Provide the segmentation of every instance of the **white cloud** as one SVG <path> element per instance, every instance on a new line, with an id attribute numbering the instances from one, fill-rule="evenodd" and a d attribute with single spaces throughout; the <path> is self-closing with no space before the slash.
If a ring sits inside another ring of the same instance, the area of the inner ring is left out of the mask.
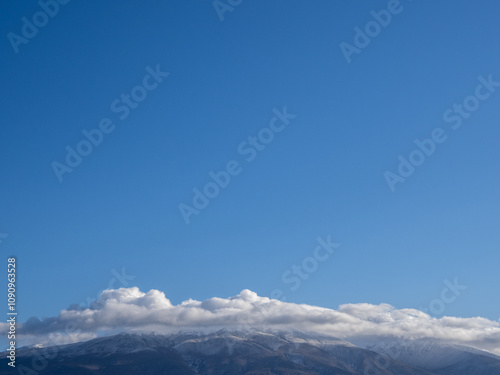
<path id="1" fill-rule="evenodd" d="M 94 302 L 89 309 L 71 308 L 61 311 L 57 317 L 46 318 L 42 320 L 33 317 L 25 323 L 18 325 L 18 330 L 26 344 L 41 343 L 51 344 L 86 340 L 96 336 L 98 332 L 112 333 L 122 331 L 157 331 L 164 332 L 182 330 L 210 331 L 222 328 L 232 329 L 259 328 L 292 329 L 320 332 L 348 340 L 367 340 L 373 338 L 399 338 L 412 339 L 429 338 L 445 342 L 468 345 L 500 354 L 500 323 L 479 317 L 471 318 L 444 317 L 437 319 L 415 309 L 397 309 L 387 304 L 373 305 L 364 303 L 342 305 L 336 310 L 302 304 L 287 303 L 259 296 L 252 291 L 244 290 L 238 295 L 227 298 L 211 298 L 202 302 L 190 299 L 174 306 L 162 291 L 153 290 L 143 294 L 137 287 L 103 291 L 98 301 Z M 6 323 L 1 323 L 0 328 L 5 333 L 8 327 Z"/>

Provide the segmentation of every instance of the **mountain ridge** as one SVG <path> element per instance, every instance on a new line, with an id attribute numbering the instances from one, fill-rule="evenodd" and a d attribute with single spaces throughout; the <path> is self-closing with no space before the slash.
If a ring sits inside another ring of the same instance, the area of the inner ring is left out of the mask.
<path id="1" fill-rule="evenodd" d="M 443 344 L 422 340 L 373 343 L 362 347 L 336 337 L 320 334 L 297 331 L 261 330 L 232 330 L 223 329 L 212 333 L 192 332 L 179 332 L 167 334 L 151 333 L 122 333 L 111 336 L 100 337 L 83 342 L 58 346 L 56 358 L 48 359 L 45 368 L 36 372 L 41 375 L 78 374 L 98 375 L 103 374 L 119 374 L 126 375 L 138 372 L 142 374 L 196 374 L 201 375 L 266 374 L 317 375 L 330 374 L 355 375 L 500 375 L 500 357 L 473 348 Z M 32 348 L 18 349 L 17 360 L 19 365 L 28 366 L 38 356 L 42 355 L 44 348 Z M 443 352 L 448 355 L 440 361 L 436 360 Z M 0 368 L 5 369 L 7 363 L 2 363 Z M 8 374 L 1 369 L 0 374 Z M 2 358 L 0 363 L 7 361 Z"/>

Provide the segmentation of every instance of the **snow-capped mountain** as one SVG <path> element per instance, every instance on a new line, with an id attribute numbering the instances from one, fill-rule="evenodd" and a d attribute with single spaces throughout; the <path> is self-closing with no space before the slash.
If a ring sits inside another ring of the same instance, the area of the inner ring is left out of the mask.
<path id="1" fill-rule="evenodd" d="M 439 343 L 427 340 L 400 340 L 398 341 L 390 341 L 366 344 L 362 346 L 404 363 L 441 374 L 446 374 L 491 375 L 500 374 L 500 357 L 490 353 L 461 345 L 455 345 Z"/>
<path id="2" fill-rule="evenodd" d="M 197 374 L 201 375 L 264 374 L 317 375 L 327 374 L 358 375 L 500 375 L 500 357 L 470 348 L 419 341 L 373 343 L 361 347 L 334 337 L 300 332 L 268 331 L 259 330 L 233 331 L 222 330 L 211 334 L 182 332 L 168 335 L 154 334 L 120 334 L 113 336 L 97 338 L 90 341 L 51 348 L 29 348 L 17 351 L 17 367 L 23 369 L 21 373 L 46 375 L 73 374 L 123 374 Z M 8 367 L 3 355 L 0 364 L 0 374 L 12 373 L 12 368 Z"/>

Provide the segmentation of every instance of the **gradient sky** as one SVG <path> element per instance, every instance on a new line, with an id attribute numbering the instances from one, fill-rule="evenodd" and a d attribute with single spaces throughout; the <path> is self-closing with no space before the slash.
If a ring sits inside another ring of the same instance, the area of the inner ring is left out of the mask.
<path id="1" fill-rule="evenodd" d="M 163 290 L 173 302 L 235 295 L 247 288 L 268 297 L 273 289 L 282 289 L 288 301 L 336 308 L 340 303 L 388 303 L 398 308 L 427 308 L 454 277 L 468 288 L 452 303 L 446 304 L 445 315 L 499 319 L 499 188 L 500 87 L 455 130 L 442 117 L 446 111 L 475 93 L 479 75 L 500 81 L 500 4 L 495 0 L 443 2 L 401 0 L 402 11 L 348 63 L 338 45 L 343 42 L 354 44 L 355 26 L 362 28 L 374 18 L 369 12 L 387 8 L 388 1 L 244 1 L 220 19 L 211 1 L 69 2 L 15 53 L 7 34 L 21 34 L 23 16 L 30 20 L 41 7 L 34 1 L 24 3 L 10 0 L 0 4 L 1 38 L 1 155 L 0 220 L 2 267 L 5 279 L 8 255 L 18 257 L 18 308 L 21 320 L 54 315 L 74 302 L 84 304 L 112 284 L 115 270 L 136 277 L 125 286 Z M 193 188 L 202 189 L 211 179 L 208 172 L 223 170 L 231 159 L 238 161 L 242 171 L 187 225 L 179 211 L 179 203 L 192 205 Z M 407 180 L 390 191 L 383 172 L 397 172 L 399 154 L 406 158 L 416 147 L 413 140 L 429 138 L 435 128 L 443 128 L 448 137 Z M 59 182 L 50 164 L 65 161 L 67 145 L 74 148 L 84 138 L 82 131 L 97 128 L 102 118 L 111 118 L 116 129 Z M 328 237 L 341 245 L 293 292 L 281 275 L 313 254 L 317 236 Z M 248 163 L 237 146 L 269 125 L 274 108 L 284 108 L 297 117 Z M 142 82 L 149 66 L 170 73 L 123 121 L 110 105 Z M 0 301 L 6 301 L 6 284 L 0 291 Z"/>

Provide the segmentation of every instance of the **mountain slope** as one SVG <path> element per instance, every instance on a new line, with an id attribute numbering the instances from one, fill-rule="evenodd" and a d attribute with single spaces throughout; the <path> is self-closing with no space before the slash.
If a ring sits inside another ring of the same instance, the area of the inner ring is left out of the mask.
<path id="1" fill-rule="evenodd" d="M 141 374 L 145 375 L 168 374 L 230 375 L 243 374 L 253 375 L 268 374 L 305 375 L 474 375 L 500 375 L 496 370 L 500 364 L 498 357 L 485 355 L 472 349 L 457 354 L 456 348 L 443 348 L 441 353 L 450 350 L 446 360 L 437 361 L 431 354 L 436 352 L 436 348 L 430 349 L 421 343 L 376 344 L 369 348 L 362 348 L 334 337 L 298 332 L 266 331 L 221 331 L 210 334 L 192 333 L 179 333 L 167 335 L 149 334 L 123 334 L 57 347 L 57 356 L 47 360 L 43 366 L 39 360 L 36 374 L 114 375 Z M 43 349 L 37 348 L 18 350 L 17 365 L 32 369 L 38 355 L 43 354 Z M 0 361 L 0 374 L 13 374 L 4 355 Z M 397 358 L 390 359 L 379 354 L 398 353 Z M 26 370 L 25 374 L 35 374 Z M 427 356 L 429 363 L 424 362 Z"/>
<path id="2" fill-rule="evenodd" d="M 487 352 L 460 345 L 454 345 L 439 343 L 427 340 L 400 340 L 396 342 L 385 342 L 374 344 L 361 345 L 364 347 L 382 354 L 393 359 L 400 361 L 409 365 L 425 369 L 441 375 L 454 375 L 458 374 L 477 375 L 500 375 L 500 357 Z"/>

